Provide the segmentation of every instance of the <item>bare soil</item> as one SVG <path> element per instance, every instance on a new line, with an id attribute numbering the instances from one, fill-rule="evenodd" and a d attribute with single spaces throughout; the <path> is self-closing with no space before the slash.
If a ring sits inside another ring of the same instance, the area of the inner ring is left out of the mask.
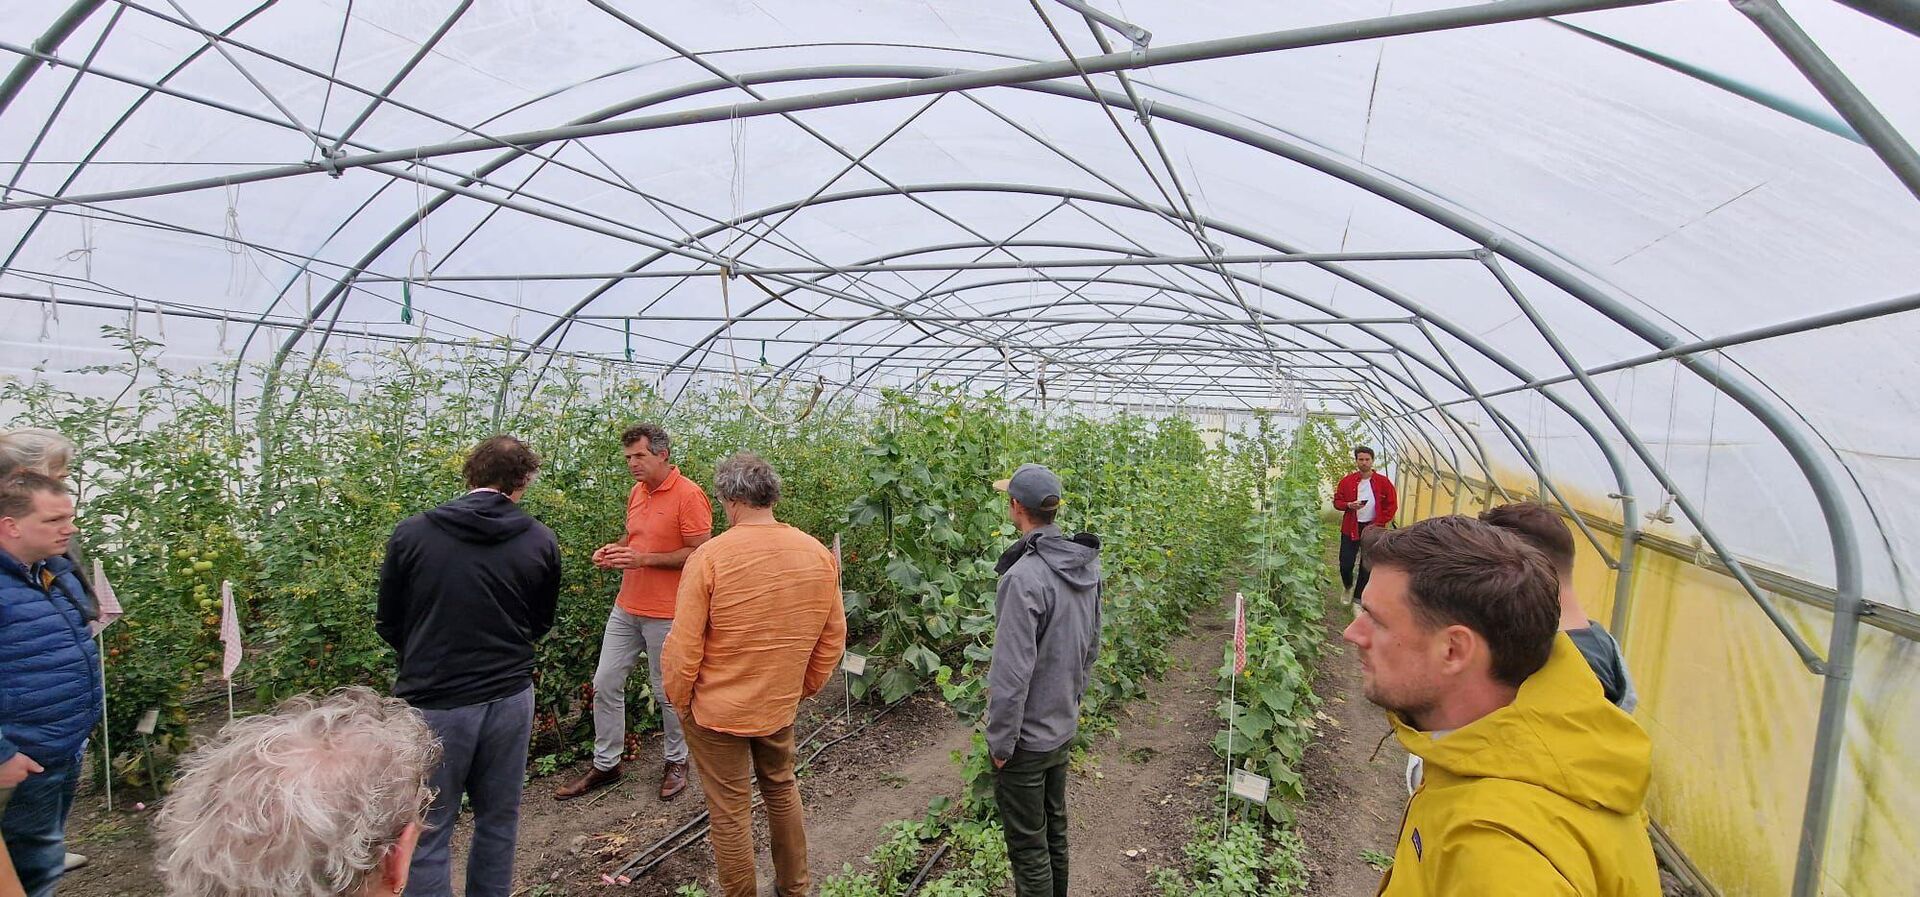
<path id="1" fill-rule="evenodd" d="M 1209 746 L 1221 723 L 1215 713 L 1221 696 L 1215 691 L 1224 650 L 1231 639 L 1230 607 L 1205 608 L 1193 618 L 1194 632 L 1171 647 L 1172 665 L 1161 680 L 1150 685 L 1148 696 L 1128 707 L 1115 731 L 1095 739 L 1089 758 L 1071 779 L 1069 795 L 1072 892 L 1093 897 L 1134 897 L 1152 893 L 1151 869 L 1180 867 L 1185 862 L 1182 849 L 1192 836 L 1192 821 L 1209 812 L 1225 765 Z"/>
<path id="2" fill-rule="evenodd" d="M 956 795 L 960 774 L 950 755 L 965 748 L 971 734 L 941 702 L 918 695 L 858 733 L 821 753 L 801 774 L 801 788 L 809 819 L 810 861 L 816 880 L 877 847 L 885 823 L 920 815 L 935 795 Z M 602 877 L 705 810 L 697 776 L 671 803 L 657 799 L 662 740 L 657 731 L 641 736 L 638 756 L 626 763 L 627 779 L 593 795 L 562 803 L 553 799 L 552 791 L 584 770 L 586 763 L 529 781 L 523 805 L 516 870 L 517 896 L 552 897 L 603 891 Z M 162 891 L 152 866 L 151 794 L 116 791 L 115 811 L 106 811 L 104 795 L 87 784 L 79 794 L 69 828 L 69 849 L 90 856 L 89 865 L 64 877 L 59 888 L 63 897 L 150 897 Z M 622 891 L 638 896 L 671 894 L 684 882 L 714 888 L 712 856 L 703 837 Z M 851 724 L 841 718 L 845 699 L 837 676 L 819 696 L 803 705 L 797 725 L 803 736 L 826 724 L 823 734 L 803 754 L 854 729 L 880 708 L 855 703 Z M 456 891 L 463 885 L 468 817 L 461 817 L 454 838 Z M 760 832 L 762 881 L 772 882 L 763 821 Z"/>
<path id="3" fill-rule="evenodd" d="M 1069 790 L 1075 895 L 1131 897 L 1152 894 L 1152 869 L 1179 866 L 1195 819 L 1211 812 L 1221 764 L 1208 745 L 1217 730 L 1217 672 L 1230 631 L 1224 606 L 1197 613 L 1194 631 L 1171 647 L 1172 666 L 1074 768 Z M 913 697 L 862 731 L 851 732 L 878 708 L 856 704 L 851 723 L 841 717 L 843 697 L 837 680 L 801 710 L 801 734 L 825 727 L 815 746 L 851 733 L 801 770 L 801 789 L 808 817 L 809 857 L 815 883 L 862 858 L 881 842 L 888 822 L 919 817 L 935 797 L 958 798 L 962 779 L 953 755 L 966 749 L 972 734 L 945 705 L 924 695 Z M 1314 685 L 1321 699 L 1318 737 L 1302 760 L 1309 801 L 1297 812 L 1314 897 L 1371 897 L 1381 874 L 1369 864 L 1370 853 L 1391 854 L 1405 802 L 1405 753 L 1390 736 L 1386 719 L 1362 695 L 1358 664 L 1338 635 L 1352 614 L 1337 594 L 1328 594 L 1326 629 L 1328 646 Z M 528 782 L 519 841 L 516 897 L 557 897 L 608 892 L 600 877 L 705 810 L 697 778 L 679 798 L 666 804 L 656 799 L 661 738 L 647 732 L 622 784 L 585 798 L 560 804 L 551 793 L 585 764 Z M 114 813 L 105 811 L 103 794 L 84 786 L 70 827 L 70 847 L 91 857 L 93 863 L 62 880 L 64 897 L 150 897 L 160 890 L 151 868 L 150 795 L 119 792 Z M 711 851 L 702 837 L 621 892 L 643 897 L 667 897 L 689 882 L 715 890 Z M 772 879 L 763 819 L 758 833 L 763 894 L 770 892 Z M 456 871 L 467 833 L 456 831 Z M 1668 897 L 1686 893 L 1669 883 Z"/>
<path id="4" fill-rule="evenodd" d="M 1321 699 L 1319 734 L 1303 755 L 1303 774 L 1309 801 L 1297 813 L 1298 830 L 1306 847 L 1309 883 L 1306 893 L 1319 897 L 1372 897 L 1377 890 L 1382 872 L 1369 864 L 1367 850 L 1392 855 L 1407 797 L 1405 782 L 1406 752 L 1390 735 L 1391 729 L 1384 714 L 1363 697 L 1359 664 L 1339 634 L 1352 618 L 1351 605 L 1335 590 L 1327 596 L 1325 622 L 1328 640 L 1313 687 Z"/>
<path id="5" fill-rule="evenodd" d="M 1193 633 L 1171 646 L 1172 666 L 1143 699 L 1124 711 L 1115 731 L 1100 735 L 1073 773 L 1070 787 L 1075 893 L 1099 897 L 1137 897 L 1151 892 L 1151 869 L 1181 865 L 1194 820 L 1210 811 L 1221 764 L 1208 745 L 1217 729 L 1217 672 L 1230 631 L 1223 606 L 1200 611 Z M 882 841 L 887 823 L 920 816 L 934 797 L 958 798 L 962 780 L 953 755 L 966 748 L 972 734 L 941 702 L 920 695 L 821 755 L 801 773 L 801 788 L 808 816 L 809 858 L 815 882 L 861 859 Z M 529 781 L 523 806 L 516 877 L 518 897 L 550 897 L 607 892 L 601 878 L 705 809 L 696 778 L 684 794 L 667 804 L 656 798 L 661 737 L 647 732 L 622 784 L 566 804 L 553 800 L 551 791 L 584 769 L 584 764 Z M 151 868 L 150 812 L 135 812 L 124 793 L 114 813 L 106 813 L 99 793 L 82 793 L 71 827 L 74 848 L 93 857 L 93 864 L 65 878 L 60 892 L 68 897 L 147 897 L 160 891 Z M 641 897 L 666 897 L 688 882 L 715 890 L 711 851 L 702 837 L 623 891 Z M 802 708 L 799 730 L 805 734 L 827 725 L 816 745 L 848 733 L 838 681 Z M 763 893 L 772 886 L 763 820 L 758 833 Z M 455 836 L 456 884 L 461 873 L 467 823 L 463 817 Z M 855 705 L 856 726 L 877 708 Z"/>

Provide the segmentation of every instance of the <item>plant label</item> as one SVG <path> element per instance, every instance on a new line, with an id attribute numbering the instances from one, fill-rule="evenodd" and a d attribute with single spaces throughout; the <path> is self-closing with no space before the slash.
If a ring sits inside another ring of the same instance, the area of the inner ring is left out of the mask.
<path id="1" fill-rule="evenodd" d="M 1233 795 L 1253 803 L 1263 805 L 1267 803 L 1270 786 L 1270 779 L 1245 770 L 1235 769 L 1232 773 L 1230 789 Z"/>
<path id="2" fill-rule="evenodd" d="M 152 734 L 156 730 L 159 713 L 159 709 L 149 709 L 141 717 L 136 727 L 136 733 L 144 735 Z"/>
<path id="3" fill-rule="evenodd" d="M 840 667 L 848 676 L 863 676 L 869 658 L 867 656 L 851 652 L 845 652 Z"/>

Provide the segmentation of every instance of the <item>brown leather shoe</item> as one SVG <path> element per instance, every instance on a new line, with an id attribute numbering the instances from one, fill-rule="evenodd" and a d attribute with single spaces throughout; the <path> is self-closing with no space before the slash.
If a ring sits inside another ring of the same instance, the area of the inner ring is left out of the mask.
<path id="1" fill-rule="evenodd" d="M 688 764 L 684 762 L 674 762 L 670 761 L 665 763 L 659 794 L 662 801 L 671 800 L 685 790 L 687 783 Z"/>
<path id="2" fill-rule="evenodd" d="M 580 797 L 592 791 L 618 783 L 623 777 L 622 767 L 617 763 L 613 768 L 606 770 L 591 768 L 586 774 L 556 790 L 554 798 L 560 802 Z"/>

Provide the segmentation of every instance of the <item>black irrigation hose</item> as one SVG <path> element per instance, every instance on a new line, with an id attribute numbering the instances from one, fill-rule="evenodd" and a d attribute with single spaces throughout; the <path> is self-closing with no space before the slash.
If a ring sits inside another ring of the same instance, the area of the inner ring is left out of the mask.
<path id="1" fill-rule="evenodd" d="M 844 734 L 820 746 L 799 765 L 804 766 L 808 765 L 827 749 L 844 741 L 862 732 L 914 696 L 918 690 L 900 700 L 886 706 L 860 725 Z"/>
<path id="2" fill-rule="evenodd" d="M 651 871 L 673 855 L 699 841 L 710 829 L 709 812 L 703 810 L 681 827 L 634 856 L 612 873 L 602 875 L 602 881 L 608 884 L 626 885 Z M 851 730 L 819 747 L 797 766 L 806 766 L 827 749 L 862 732 L 919 693 L 919 688 L 914 692 L 886 706 Z M 849 707 L 823 723 L 797 747 L 803 749 L 835 722 L 849 714 Z M 650 855 L 683 835 L 688 836 L 680 843 L 649 859 Z M 750 807 L 759 807 L 760 801 L 757 793 Z"/>
<path id="3" fill-rule="evenodd" d="M 942 841 L 932 855 L 921 868 L 904 893 L 905 897 L 913 897 L 930 874 L 939 861 L 945 854 L 951 845 L 951 839 Z"/>
<path id="4" fill-rule="evenodd" d="M 644 860 L 647 856 L 708 819 L 708 813 L 703 811 L 681 827 L 639 853 L 612 873 L 603 876 L 603 881 L 610 883 L 628 884 L 633 877 L 625 874 Z M 823 723 L 800 744 L 803 749 L 823 732 L 829 726 L 851 712 L 849 707 Z M 681 845 L 649 864 L 646 869 L 639 870 L 634 876 L 643 874 L 663 859 L 686 845 Z"/>

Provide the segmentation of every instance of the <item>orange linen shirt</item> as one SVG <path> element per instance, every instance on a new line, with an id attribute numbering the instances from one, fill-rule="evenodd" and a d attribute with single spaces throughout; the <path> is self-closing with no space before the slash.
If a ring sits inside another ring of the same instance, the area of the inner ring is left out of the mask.
<path id="1" fill-rule="evenodd" d="M 686 547 L 686 539 L 709 534 L 712 529 L 712 509 L 707 496 L 698 485 L 684 477 L 675 466 L 657 490 L 648 490 L 644 483 L 636 483 L 628 500 L 624 545 L 640 553 L 670 553 Z M 616 603 L 620 609 L 637 616 L 659 619 L 672 619 L 675 614 L 676 595 L 682 576 L 682 569 L 651 567 L 624 570 Z"/>
<path id="2" fill-rule="evenodd" d="M 846 644 L 846 622 L 833 555 L 809 534 L 783 523 L 736 525 L 695 550 L 685 565 L 672 629 L 663 650 L 662 675 L 670 704 L 706 729 L 747 737 L 773 734 L 793 724 L 799 701 L 818 692 L 828 682 Z"/>

